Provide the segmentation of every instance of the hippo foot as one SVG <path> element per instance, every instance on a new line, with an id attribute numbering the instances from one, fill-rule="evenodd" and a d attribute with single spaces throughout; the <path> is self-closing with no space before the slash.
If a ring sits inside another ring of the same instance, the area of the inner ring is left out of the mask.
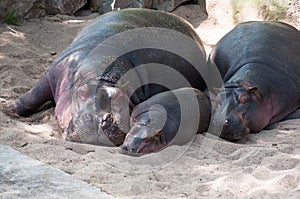
<path id="1" fill-rule="evenodd" d="M 35 122 L 47 119 L 49 119 L 53 113 L 52 113 L 48 111 L 41 112 L 38 114 L 30 115 L 30 117 L 25 117 L 21 115 L 19 115 L 17 111 L 16 112 L 18 105 L 17 107 L 16 100 L 6 100 L 0 99 L 0 111 L 4 113 L 10 117 L 14 119 L 17 119 L 22 122 Z M 52 104 L 45 104 L 45 107 L 52 107 Z"/>
<path id="2" fill-rule="evenodd" d="M 15 111 L 16 104 L 14 100 L 8 100 L 10 101 L 3 100 L 3 101 L 1 100 L 0 106 L 0 110 L 7 115 L 13 118 L 21 118 L 20 115 L 18 115 Z"/>

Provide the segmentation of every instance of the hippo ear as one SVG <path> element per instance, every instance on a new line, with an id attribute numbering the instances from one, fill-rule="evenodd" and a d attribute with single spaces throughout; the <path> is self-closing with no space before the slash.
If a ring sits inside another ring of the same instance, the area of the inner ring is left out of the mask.
<path id="1" fill-rule="evenodd" d="M 221 92 L 225 92 L 225 88 L 224 87 L 216 88 L 218 87 L 213 87 L 212 90 L 206 89 L 208 90 L 205 90 L 206 95 L 211 96 L 209 97 L 213 99 L 216 98 Z"/>
<path id="2" fill-rule="evenodd" d="M 79 98 L 83 101 L 86 101 L 89 95 L 89 92 L 88 85 L 86 84 L 82 86 L 77 89 L 77 93 Z"/>
<path id="3" fill-rule="evenodd" d="M 255 87 L 250 87 L 248 88 L 251 95 L 252 96 L 256 97 L 257 100 L 260 101 L 262 100 L 262 97 L 258 87 L 254 86 Z"/>

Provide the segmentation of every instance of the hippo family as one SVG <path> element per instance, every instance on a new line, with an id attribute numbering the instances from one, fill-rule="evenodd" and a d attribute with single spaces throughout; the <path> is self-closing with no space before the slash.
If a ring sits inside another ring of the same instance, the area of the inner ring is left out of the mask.
<path id="1" fill-rule="evenodd" d="M 297 110 L 300 105 L 300 32 L 295 28 L 287 24 L 279 22 L 245 22 L 238 25 L 220 40 L 212 51 L 209 59 L 211 64 L 215 64 L 218 68 L 224 81 L 224 87 L 218 95 L 216 101 L 216 107 L 213 114 L 211 123 L 212 127 L 222 129 L 221 132 L 212 132 L 228 140 L 237 140 L 241 139 L 251 132 L 258 132 L 267 126 L 278 121 L 282 120 Z"/>
<path id="2" fill-rule="evenodd" d="M 55 116 L 66 140 L 100 145 L 121 146 L 128 132 L 130 132 L 123 149 L 132 152 L 152 152 L 163 148 L 170 144 L 178 131 L 180 119 L 180 104 L 173 97 L 183 93 L 189 99 L 188 103 L 199 103 L 203 110 L 203 114 L 196 121 L 195 133 L 200 123 L 199 130 L 205 131 L 209 123 L 210 111 L 208 98 L 200 91 L 205 91 L 206 85 L 197 68 L 205 66 L 205 52 L 200 38 L 189 23 L 177 16 L 163 12 L 144 9 L 125 9 L 104 14 L 84 28 L 77 36 L 67 49 L 63 51 L 47 69 L 44 75 L 38 82 L 36 86 L 20 97 L 8 104 L 9 108 L 18 115 L 27 117 L 47 101 L 54 101 L 56 105 L 55 110 Z M 165 125 L 156 126 L 155 122 L 151 122 L 151 114 L 165 117 L 166 121 Z M 192 63 L 194 58 L 199 61 L 194 66 Z M 173 94 L 168 90 L 175 90 L 180 89 Z M 142 135 L 142 139 L 136 139 L 138 135 Z M 142 146 L 149 146 L 149 150 Z M 156 109 L 158 103 L 160 110 Z"/>
<path id="3" fill-rule="evenodd" d="M 160 150 L 173 143 L 182 144 L 188 143 L 197 132 L 205 132 L 211 124 L 210 132 L 229 140 L 239 140 L 251 132 L 258 132 L 270 124 L 281 120 L 296 112 L 300 105 L 300 42 L 300 32 L 291 26 L 280 22 L 248 22 L 239 24 L 219 41 L 209 56 L 208 66 L 205 62 L 205 52 L 200 39 L 190 24 L 175 15 L 143 9 L 124 9 L 103 15 L 85 27 L 77 36 L 67 49 L 60 54 L 50 66 L 34 88 L 7 105 L 12 112 L 21 116 L 27 116 L 33 113 L 47 101 L 55 101 L 55 116 L 66 140 L 100 145 L 119 146 L 127 153 L 148 153 Z M 211 109 L 210 100 L 204 92 L 207 88 L 205 77 L 201 76 L 199 68 L 203 68 L 217 66 L 225 85 L 215 99 L 210 99 L 216 104 L 210 121 Z"/>

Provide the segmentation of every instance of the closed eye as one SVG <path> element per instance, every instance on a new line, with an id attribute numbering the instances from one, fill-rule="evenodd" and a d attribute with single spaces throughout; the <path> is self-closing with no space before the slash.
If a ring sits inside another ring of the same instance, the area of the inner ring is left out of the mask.
<path id="1" fill-rule="evenodd" d="M 217 101 L 218 102 L 216 103 L 221 104 L 226 100 L 226 92 L 221 92 L 217 95 L 217 99 L 216 97 Z"/>
<path id="2" fill-rule="evenodd" d="M 245 94 L 240 94 L 238 97 L 238 102 L 242 104 L 244 104 L 248 103 L 249 99 L 249 95 Z"/>

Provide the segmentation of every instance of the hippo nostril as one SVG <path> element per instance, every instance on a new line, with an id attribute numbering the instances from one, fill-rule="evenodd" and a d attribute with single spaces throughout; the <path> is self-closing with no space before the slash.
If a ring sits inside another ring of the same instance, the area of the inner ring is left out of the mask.
<path id="1" fill-rule="evenodd" d="M 102 121 L 111 122 L 113 121 L 113 118 L 111 114 L 109 113 L 105 113 L 102 118 L 104 120 Z"/>
<path id="2" fill-rule="evenodd" d="M 230 120 L 226 119 L 223 125 L 224 127 L 228 127 L 229 125 L 229 121 Z"/>
<path id="3" fill-rule="evenodd" d="M 126 146 L 124 146 L 123 145 L 122 150 L 128 153 L 137 153 L 137 149 L 129 146 L 130 147 Z"/>
<path id="4" fill-rule="evenodd" d="M 102 129 L 106 129 L 110 127 L 111 126 L 113 122 L 113 118 L 111 114 L 109 113 L 105 113 L 102 118 L 102 120 L 101 125 Z"/>
<path id="5" fill-rule="evenodd" d="M 122 145 L 121 149 L 125 151 L 128 151 L 128 147 L 126 145 Z"/>

